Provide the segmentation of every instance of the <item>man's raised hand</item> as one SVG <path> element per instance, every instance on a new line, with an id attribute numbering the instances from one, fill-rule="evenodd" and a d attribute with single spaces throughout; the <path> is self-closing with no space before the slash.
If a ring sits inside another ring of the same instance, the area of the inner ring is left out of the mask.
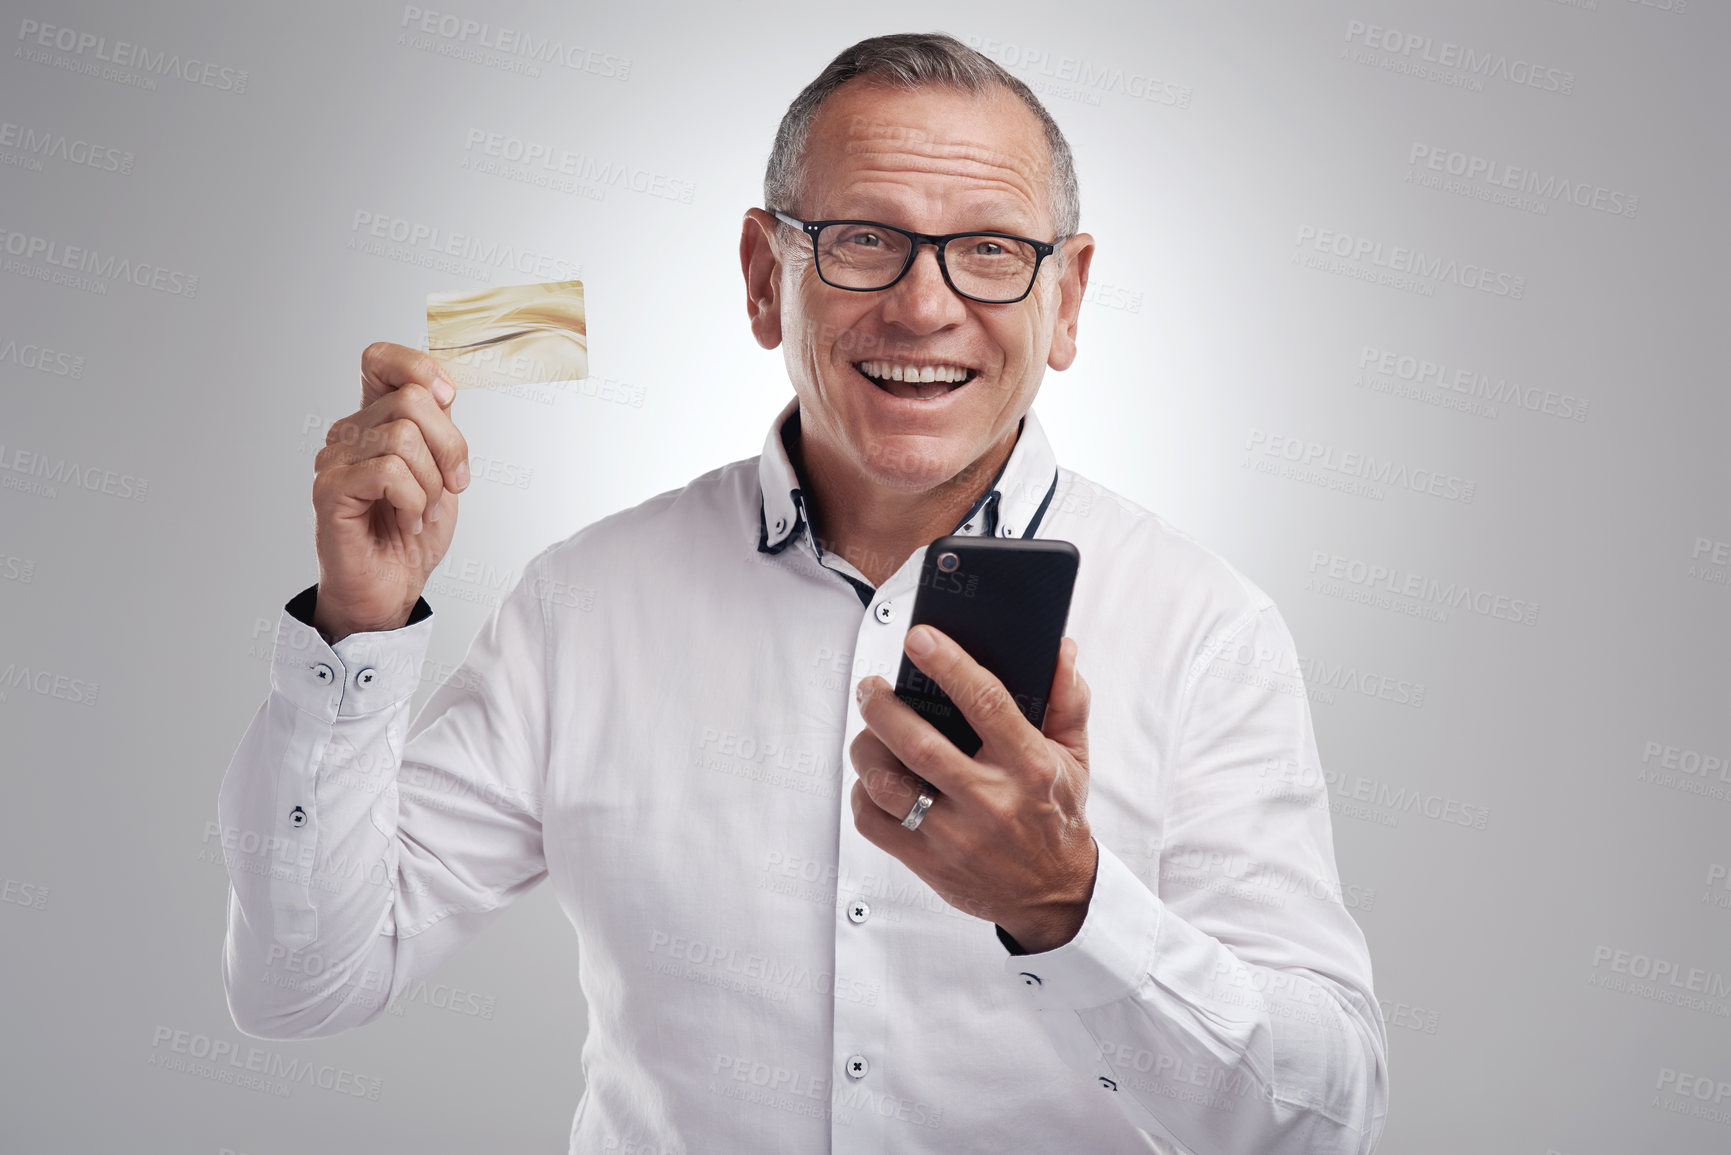
<path id="1" fill-rule="evenodd" d="M 362 401 L 360 410 L 334 423 L 314 463 L 313 499 L 320 578 L 313 623 L 331 644 L 350 633 L 398 628 L 405 625 L 429 577 L 449 547 L 455 529 L 459 494 L 470 482 L 467 444 L 448 413 L 456 392 L 436 361 L 417 349 L 379 341 L 364 349 L 361 359 Z"/>

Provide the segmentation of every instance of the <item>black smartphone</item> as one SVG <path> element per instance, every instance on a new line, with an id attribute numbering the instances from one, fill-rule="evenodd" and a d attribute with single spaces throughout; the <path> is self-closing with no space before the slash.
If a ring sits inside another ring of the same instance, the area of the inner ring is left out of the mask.
<path id="1" fill-rule="evenodd" d="M 931 543 L 925 554 L 910 625 L 928 624 L 945 633 L 1006 686 L 1024 715 L 1037 729 L 1043 721 L 1079 564 L 1079 554 L 1073 543 L 1057 540 L 945 536 Z M 896 693 L 971 758 L 983 744 L 960 710 L 937 683 L 920 671 L 904 652 L 895 688 Z"/>

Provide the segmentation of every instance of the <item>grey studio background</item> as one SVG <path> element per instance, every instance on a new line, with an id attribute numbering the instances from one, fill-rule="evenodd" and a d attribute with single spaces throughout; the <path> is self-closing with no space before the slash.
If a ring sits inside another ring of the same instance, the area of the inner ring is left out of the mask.
<path id="1" fill-rule="evenodd" d="M 1727 455 L 1726 7 L 1715 0 L 1366 0 L 854 6 L 487 2 L 149 5 L 8 0 L 0 81 L 0 969 L 0 1147 L 9 1152 L 561 1151 L 582 1089 L 575 936 L 544 888 L 369 1028 L 328 1040 L 260 1044 L 277 1074 L 317 1066 L 367 1082 L 225 1082 L 223 1054 L 253 1044 L 230 1023 L 218 977 L 227 881 L 214 821 L 218 780 L 267 687 L 269 649 L 281 603 L 313 580 L 311 462 L 329 424 L 358 406 L 358 354 L 373 339 L 423 344 L 426 292 L 576 276 L 587 284 L 592 378 L 581 383 L 462 394 L 453 411 L 475 455 L 455 544 L 427 591 L 437 622 L 419 699 L 450 673 L 526 558 L 585 524 L 757 450 L 790 386 L 746 328 L 735 245 L 784 106 L 835 52 L 865 34 L 943 28 L 1034 84 L 1074 144 L 1096 259 L 1075 369 L 1048 376 L 1037 405 L 1061 461 L 1153 509 L 1222 553 L 1277 599 L 1304 655 L 1301 671 L 1266 669 L 1250 654 L 1224 676 L 1273 679 L 1309 697 L 1327 770 L 1343 893 L 1369 940 L 1390 1041 L 1388 1152 L 1600 1155 L 1731 1150 L 1731 455 Z M 1251 862 L 1175 863 L 1174 885 L 1265 886 Z M 492 48 L 502 27 L 563 46 L 556 57 Z"/>

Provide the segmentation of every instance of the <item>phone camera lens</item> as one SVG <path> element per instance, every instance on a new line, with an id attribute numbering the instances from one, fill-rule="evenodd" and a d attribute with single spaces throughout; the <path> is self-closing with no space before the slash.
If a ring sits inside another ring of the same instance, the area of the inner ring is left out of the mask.
<path id="1" fill-rule="evenodd" d="M 945 573 L 951 573 L 959 568 L 959 558 L 954 552 L 943 552 L 937 559 L 938 568 Z"/>

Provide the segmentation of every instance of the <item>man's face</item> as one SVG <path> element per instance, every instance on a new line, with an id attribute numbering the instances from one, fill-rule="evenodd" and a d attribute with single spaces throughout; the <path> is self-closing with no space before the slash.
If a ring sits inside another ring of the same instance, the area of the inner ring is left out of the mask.
<path id="1" fill-rule="evenodd" d="M 921 247 L 912 269 L 888 291 L 853 292 L 826 285 L 817 274 L 808 238 L 785 225 L 780 229 L 779 336 L 801 410 L 802 436 L 820 442 L 832 466 L 844 462 L 876 485 L 921 491 L 947 481 L 1009 439 L 1036 394 L 1047 365 L 1064 369 L 1074 357 L 1074 327 L 1091 246 L 1085 236 L 1071 242 L 1070 260 L 1046 259 L 1033 291 L 1019 303 L 984 304 L 959 297 L 944 281 L 932 246 Z M 1036 117 L 1009 92 L 975 96 L 942 87 L 907 92 L 857 81 L 842 87 L 819 109 L 807 145 L 803 203 L 782 207 L 805 219 L 863 219 L 934 234 L 988 229 L 1046 241 L 1053 238 L 1048 151 Z M 925 368 L 958 380 L 913 384 L 904 379 Z"/>

